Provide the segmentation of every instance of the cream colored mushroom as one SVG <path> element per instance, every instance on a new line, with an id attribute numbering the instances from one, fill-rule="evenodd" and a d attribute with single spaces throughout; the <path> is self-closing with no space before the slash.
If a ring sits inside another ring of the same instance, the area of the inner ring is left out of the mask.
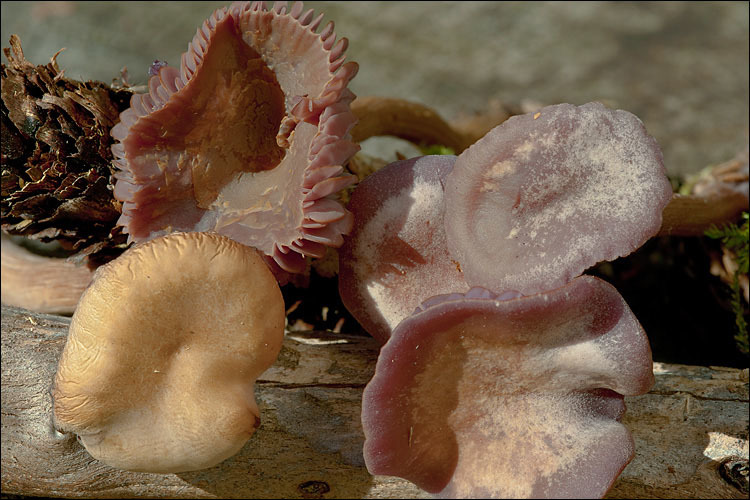
<path id="1" fill-rule="evenodd" d="M 92 456 L 107 464 L 124 470 L 165 473 L 188 471 L 211 467 L 237 453 L 260 424 L 259 410 L 254 398 L 254 381 L 275 361 L 283 340 L 285 311 L 281 291 L 258 251 L 213 233 L 175 233 L 135 246 L 110 263 L 98 269 L 90 286 L 84 293 L 73 316 L 69 336 L 60 361 L 53 390 L 55 423 L 61 431 L 74 432 Z"/>

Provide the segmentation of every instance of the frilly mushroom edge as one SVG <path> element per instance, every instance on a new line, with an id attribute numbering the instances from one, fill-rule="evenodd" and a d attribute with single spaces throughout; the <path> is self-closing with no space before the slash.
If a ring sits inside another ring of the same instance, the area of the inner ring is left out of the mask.
<path id="1" fill-rule="evenodd" d="M 149 81 L 149 94 L 133 95 L 130 108 L 121 114 L 121 122 L 112 129 L 112 136 L 119 142 L 112 147 L 117 168 L 114 196 L 124 203 L 120 221 L 131 241 L 141 241 L 174 231 L 215 231 L 264 252 L 275 271 L 302 272 L 306 256 L 321 257 L 327 246 L 339 246 L 352 226 L 352 217 L 335 198 L 337 191 L 354 183 L 357 177 L 343 173 L 343 164 L 360 148 L 351 141 L 349 132 L 357 119 L 348 107 L 354 96 L 346 87 L 359 68 L 355 62 L 344 63 L 347 38 L 336 39 L 331 21 L 317 34 L 322 17 L 296 3 L 288 10 L 285 2 L 277 2 L 268 10 L 263 2 L 238 2 L 214 12 L 198 30 L 182 59 L 180 69 L 164 66 Z"/>

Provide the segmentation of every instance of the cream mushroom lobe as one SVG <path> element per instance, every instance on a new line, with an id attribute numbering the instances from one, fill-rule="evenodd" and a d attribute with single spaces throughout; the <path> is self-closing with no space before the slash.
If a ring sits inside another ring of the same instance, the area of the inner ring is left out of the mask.
<path id="1" fill-rule="evenodd" d="M 322 17 L 296 3 L 288 9 L 285 2 L 277 2 L 268 10 L 263 2 L 238 2 L 216 11 L 198 30 L 183 57 L 180 69 L 164 65 L 149 81 L 149 93 L 132 96 L 131 107 L 122 113 L 120 123 L 113 128 L 115 165 L 119 168 L 114 194 L 123 204 L 120 221 L 131 241 L 140 241 L 176 231 L 214 231 L 258 249 L 285 272 L 302 272 L 306 256 L 322 257 L 327 246 L 339 247 L 352 225 L 352 217 L 335 198 L 338 191 L 354 183 L 357 177 L 344 173 L 343 165 L 358 149 L 348 134 L 357 119 L 348 107 L 354 96 L 346 87 L 359 68 L 355 62 L 344 63 L 347 38 L 336 39 L 331 21 L 317 33 Z"/>
<path id="2" fill-rule="evenodd" d="M 285 310 L 279 285 L 259 252 L 221 235 L 202 233 L 175 233 L 137 245 L 97 271 L 91 285 L 84 293 L 73 316 L 68 337 L 58 368 L 53 389 L 55 425 L 62 431 L 74 432 L 92 456 L 104 463 L 125 470 L 165 473 L 188 471 L 211 467 L 237 453 L 260 424 L 259 410 L 254 398 L 254 381 L 275 361 L 283 342 Z"/>

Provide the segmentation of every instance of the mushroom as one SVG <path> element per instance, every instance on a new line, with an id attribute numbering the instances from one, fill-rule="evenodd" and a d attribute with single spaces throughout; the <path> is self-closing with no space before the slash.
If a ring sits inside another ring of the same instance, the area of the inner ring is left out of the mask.
<path id="1" fill-rule="evenodd" d="M 322 257 L 327 246 L 340 246 L 352 225 L 352 217 L 335 198 L 335 193 L 354 182 L 357 177 L 343 173 L 343 164 L 360 148 L 350 141 L 349 131 L 357 120 L 348 107 L 354 96 L 346 87 L 359 68 L 355 62 L 344 63 L 347 38 L 336 39 L 331 21 L 317 34 L 322 19 L 298 2 L 287 11 L 286 2 L 278 2 L 268 11 L 264 2 L 238 2 L 218 10 L 200 27 L 183 57 L 180 69 L 164 65 L 149 81 L 149 94 L 132 96 L 131 107 L 122 113 L 111 133 L 118 142 L 112 148 L 117 168 L 114 196 L 123 202 L 120 223 L 133 241 L 142 241 L 174 231 L 214 231 L 261 250 L 276 271 L 299 272 L 305 268 L 305 256 Z"/>
<path id="2" fill-rule="evenodd" d="M 659 231 L 662 211 L 672 197 L 658 146 L 635 116 L 592 103 L 577 107 L 565 103 L 507 120 L 453 160 L 445 160 L 445 190 L 438 174 L 428 206 L 444 214 L 444 229 L 426 229 L 419 218 L 410 221 L 409 196 L 418 191 L 409 167 L 421 160 L 385 168 L 405 170 L 401 174 L 373 175 L 365 193 L 375 193 L 393 177 L 403 180 L 400 211 L 386 206 L 391 200 L 364 205 L 381 227 L 410 228 L 397 235 L 405 241 L 421 241 L 424 232 L 442 244 L 434 271 L 425 262 L 413 273 L 408 301 L 421 297 L 422 304 L 395 327 L 381 351 L 374 376 L 364 393 L 362 418 L 365 435 L 365 460 L 370 473 L 404 476 L 426 490 L 447 497 L 597 497 L 605 493 L 634 454 L 633 440 L 619 421 L 624 412 L 623 395 L 643 394 L 653 383 L 651 355 L 646 335 L 618 292 L 608 283 L 579 273 L 601 260 L 628 254 Z M 353 256 L 364 256 L 372 274 L 354 274 L 346 289 L 362 290 L 382 279 L 380 272 L 402 259 L 402 252 L 372 252 L 357 232 L 354 246 L 366 248 Z M 428 282 L 419 283 L 420 277 L 440 273 L 452 258 L 464 272 L 460 279 L 449 274 L 449 281 L 471 289 L 436 295 Z M 389 301 L 403 299 L 396 293 L 385 299 L 370 293 L 359 312 L 387 310 Z"/>
<path id="3" fill-rule="evenodd" d="M 456 160 L 456 156 L 427 156 L 395 162 L 374 173 L 358 185 L 347 207 L 352 212 L 357 223 L 339 251 L 339 289 L 343 304 L 372 336 L 384 344 L 396 326 L 429 296 L 454 292 L 465 292 L 469 290 L 458 263 L 448 254 L 442 222 L 444 214 L 443 193 L 444 180 Z"/>
<path id="4" fill-rule="evenodd" d="M 343 302 L 371 335 L 384 342 L 394 327 L 416 307 L 431 296 L 453 292 L 462 293 L 475 285 L 499 292 L 516 291 L 527 295 L 561 286 L 595 263 L 631 253 L 659 230 L 662 211 L 672 197 L 659 148 L 637 117 L 623 110 L 613 111 L 596 102 L 578 107 L 568 104 L 545 107 L 537 112 L 511 117 L 456 157 L 426 157 L 393 163 L 372 175 L 356 189 L 349 206 L 359 222 L 340 253 L 340 288 Z M 430 174 L 432 185 L 428 195 L 422 185 Z"/>
<path id="5" fill-rule="evenodd" d="M 446 205 L 445 228 L 449 251 L 461 264 L 469 283 L 497 291 L 512 289 L 529 294 L 561 286 L 598 261 L 611 260 L 631 253 L 660 229 L 663 210 L 673 195 L 659 147 L 636 116 L 623 110 L 609 110 L 599 103 L 589 103 L 582 106 L 563 104 L 545 107 L 536 112 L 512 117 L 491 131 L 460 155 L 446 181 L 445 200 Z"/>
<path id="6" fill-rule="evenodd" d="M 260 424 L 259 410 L 254 399 L 254 381 L 275 361 L 283 341 L 285 310 L 279 286 L 258 252 L 221 235 L 202 233 L 174 233 L 133 247 L 116 259 L 98 269 L 89 288 L 84 292 L 73 316 L 68 337 L 54 381 L 54 420 L 58 430 L 75 433 L 93 457 L 113 467 L 127 470 L 164 473 L 188 471 L 210 467 L 237 453 Z"/>
<path id="7" fill-rule="evenodd" d="M 408 479 L 425 490 L 447 498 L 585 498 L 602 496 L 634 455 L 634 443 L 627 429 L 619 422 L 625 410 L 623 395 L 644 394 L 654 382 L 649 344 L 642 328 L 618 292 L 609 283 L 584 275 L 560 288 L 534 295 L 507 299 L 483 289 L 436 298 L 399 324 L 379 355 L 374 377 L 364 390 L 362 416 L 365 437 L 364 458 L 370 473 L 392 475 Z"/>

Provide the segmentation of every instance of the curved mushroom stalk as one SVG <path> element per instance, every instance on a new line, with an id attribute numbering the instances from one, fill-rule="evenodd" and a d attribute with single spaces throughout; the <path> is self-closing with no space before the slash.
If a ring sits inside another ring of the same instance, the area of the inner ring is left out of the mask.
<path id="1" fill-rule="evenodd" d="M 603 496 L 633 455 L 635 449 L 629 432 L 619 421 L 624 411 L 623 395 L 644 394 L 654 382 L 649 344 L 640 325 L 618 292 L 610 284 L 584 275 L 561 288 L 531 296 L 504 298 L 482 289 L 435 298 L 400 323 L 380 353 L 374 377 L 364 391 L 362 417 L 366 440 L 364 450 L 366 464 L 371 473 L 404 477 L 426 490 L 448 498 L 539 498 L 560 497 L 583 498 Z"/>
<path id="2" fill-rule="evenodd" d="M 343 303 L 368 332 L 382 343 L 386 342 L 394 328 L 421 303 L 432 295 L 455 292 L 464 292 L 469 289 L 458 264 L 448 253 L 442 221 L 444 216 L 443 191 L 445 178 L 455 162 L 456 156 L 426 156 L 392 163 L 370 176 L 358 185 L 348 205 L 357 223 L 339 252 L 339 288 Z"/>
<path id="3" fill-rule="evenodd" d="M 207 233 L 175 233 L 133 247 L 116 259 L 98 269 L 90 286 L 84 293 L 73 316 L 68 339 L 58 367 L 53 390 L 55 423 L 60 430 L 76 433 L 91 456 L 109 465 L 126 470 L 165 473 L 195 470 L 210 467 L 237 453 L 260 424 L 259 410 L 254 399 L 254 381 L 275 361 L 283 341 L 285 309 L 279 286 L 258 252 L 225 237 Z"/>
<path id="4" fill-rule="evenodd" d="M 494 125 L 482 129 L 478 137 L 474 137 L 474 131 L 468 132 L 449 124 L 433 109 L 420 103 L 412 102 L 397 98 L 374 96 L 357 97 L 352 104 L 352 111 L 359 119 L 352 131 L 352 139 L 358 143 L 375 136 L 392 136 L 407 140 L 419 145 L 440 145 L 448 147 L 459 153 L 492 128 L 506 119 L 509 115 L 493 116 L 487 120 Z"/>
<path id="5" fill-rule="evenodd" d="M 149 81 L 149 94 L 132 96 L 131 108 L 121 114 L 121 122 L 112 129 L 112 136 L 120 142 L 112 147 L 118 169 L 114 195 L 124 203 L 120 220 L 131 240 L 142 241 L 174 231 L 214 231 L 260 250 L 285 272 L 301 272 L 305 266 L 304 256 L 321 257 L 327 246 L 340 246 L 352 223 L 352 217 L 333 196 L 357 178 L 343 173 L 343 164 L 360 148 L 350 141 L 349 131 L 357 120 L 348 107 L 354 96 L 346 87 L 359 68 L 354 62 L 344 63 L 347 38 L 336 40 L 332 22 L 316 33 L 322 19 L 296 2 L 288 11 L 285 2 L 278 2 L 268 11 L 263 2 L 238 2 L 216 11 L 198 30 L 182 59 L 180 69 L 164 66 Z"/>
<path id="6" fill-rule="evenodd" d="M 580 106 L 562 104 L 543 108 L 537 112 L 511 117 L 461 154 L 446 181 L 446 208 L 445 227 L 449 252 L 461 263 L 469 283 L 494 290 L 516 289 L 528 295 L 565 284 L 598 261 L 614 259 L 631 253 L 659 230 L 662 212 L 672 195 L 659 147 L 636 116 L 621 110 L 609 110 L 597 102 Z"/>
<path id="7" fill-rule="evenodd" d="M 664 219 L 660 235 L 703 236 L 707 230 L 713 226 L 737 220 L 742 212 L 747 211 L 750 200 L 750 161 L 748 147 L 734 156 L 735 157 L 702 173 L 688 194 L 676 194 L 664 212 Z"/>

